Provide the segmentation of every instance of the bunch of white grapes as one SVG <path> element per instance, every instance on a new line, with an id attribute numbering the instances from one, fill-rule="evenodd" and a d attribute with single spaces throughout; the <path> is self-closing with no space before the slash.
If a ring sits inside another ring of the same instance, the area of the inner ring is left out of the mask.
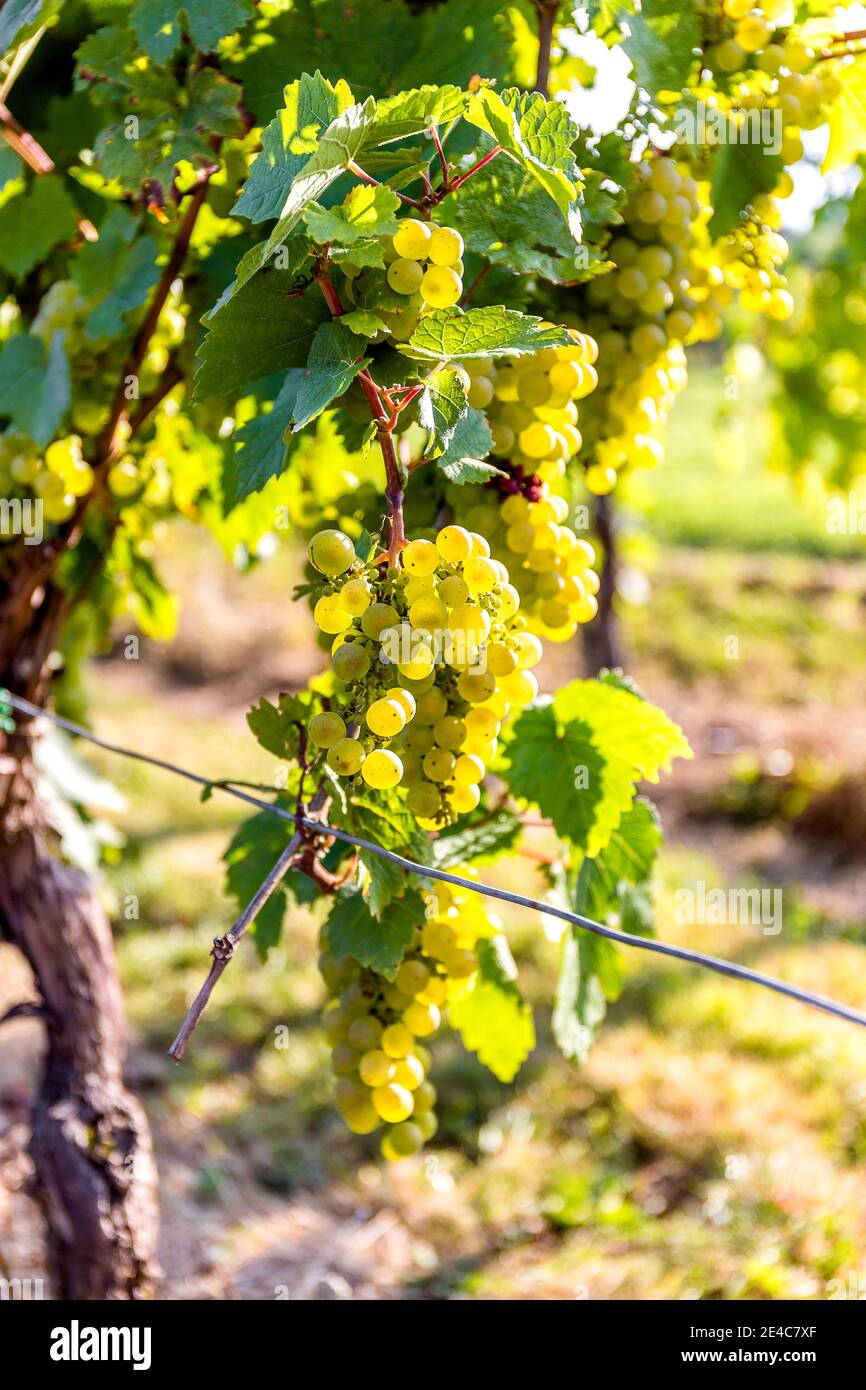
<path id="1" fill-rule="evenodd" d="M 351 539 L 336 529 L 317 532 L 310 544 L 311 563 L 328 581 L 315 590 L 314 619 L 321 630 L 334 638 L 331 659 L 335 686 L 329 708 L 311 718 L 309 738 L 326 753 L 328 765 L 343 778 L 358 776 L 371 788 L 385 790 L 401 785 L 407 790 L 407 801 L 422 826 L 431 829 L 475 808 L 480 799 L 480 784 L 496 752 L 498 732 L 512 705 L 527 705 L 539 689 L 531 669 L 541 658 L 541 646 L 518 611 L 521 599 L 503 563 L 492 558 L 485 538 L 458 525 L 448 525 L 433 540 L 412 539 L 399 554 L 399 567 L 386 573 L 358 561 Z"/>
<path id="2" fill-rule="evenodd" d="M 381 304 L 375 301 L 376 272 L 366 272 L 362 285 L 371 279 L 374 289 L 374 299 L 370 305 L 389 329 L 395 340 L 406 341 L 413 333 L 421 316 L 431 310 L 451 307 L 459 302 L 463 292 L 463 238 L 454 228 L 404 217 L 395 233 L 383 242 L 383 254 L 386 267 L 384 281 L 391 296 L 383 296 Z M 340 265 L 346 278 L 346 293 L 351 303 L 356 301 L 355 283 L 363 269 L 347 260 Z"/>
<path id="3" fill-rule="evenodd" d="M 427 1078 L 432 1058 L 425 1044 L 440 1027 L 449 1002 L 470 988 L 477 969 L 476 946 L 479 938 L 492 936 L 499 928 L 498 919 L 487 913 L 479 896 L 456 886 L 440 884 L 427 897 L 428 918 L 415 936 L 392 981 L 348 958 L 335 960 L 329 948 L 327 922 L 323 929 L 319 968 L 331 996 L 324 1013 L 325 1033 L 330 1044 L 338 1107 L 352 1133 L 367 1134 L 385 1125 L 380 1151 L 387 1160 L 401 1160 L 418 1151 L 436 1132 L 435 1089 Z M 458 869 L 460 876 L 471 876 L 471 870 Z"/>
<path id="4" fill-rule="evenodd" d="M 530 633 L 559 643 L 573 638 L 578 627 L 591 621 L 599 610 L 596 598 L 601 583 L 594 567 L 596 556 L 591 542 L 577 535 L 569 524 L 569 503 L 537 474 L 527 474 L 518 466 L 509 468 L 507 477 L 494 479 L 483 491 L 483 499 L 466 511 L 466 521 L 489 537 L 493 555 L 503 560 L 521 597 L 521 613 L 525 615 Z"/>
<path id="5" fill-rule="evenodd" d="M 468 404 L 485 411 L 493 434 L 493 454 L 538 475 L 543 481 L 554 482 L 564 476 L 568 462 L 577 455 L 582 445 L 577 402 L 590 395 L 599 382 L 595 366 L 599 350 L 594 338 L 571 329 L 572 344 L 494 361 L 488 357 L 466 361 Z"/>

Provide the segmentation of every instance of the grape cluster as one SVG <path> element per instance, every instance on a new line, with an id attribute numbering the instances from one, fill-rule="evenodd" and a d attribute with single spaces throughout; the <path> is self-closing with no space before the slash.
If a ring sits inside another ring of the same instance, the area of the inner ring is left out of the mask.
<path id="1" fill-rule="evenodd" d="M 558 494 L 537 474 L 527 473 L 519 466 L 509 466 L 507 476 L 493 480 L 484 490 L 484 499 L 466 511 L 466 521 L 489 537 L 493 556 L 504 560 L 521 600 L 521 613 L 525 615 L 529 632 L 556 642 L 569 641 L 579 626 L 592 620 L 597 612 L 598 574 L 594 571 L 595 553 L 591 543 L 577 535 L 568 523 L 569 507 L 564 497 Z"/>
<path id="2" fill-rule="evenodd" d="M 381 272 L 365 270 L 350 261 L 342 261 L 341 266 L 345 279 L 345 292 L 349 301 L 375 310 L 396 341 L 406 341 L 413 333 L 421 316 L 430 310 L 450 307 L 458 303 L 463 292 L 463 240 L 459 232 L 449 227 L 404 217 L 393 236 L 383 240 L 384 278 Z"/>
<path id="3" fill-rule="evenodd" d="M 492 358 L 471 359 L 466 363 L 468 403 L 472 407 L 484 410 L 492 429 L 494 454 L 538 475 L 543 481 L 553 482 L 565 476 L 567 462 L 576 456 L 583 442 L 578 425 L 578 401 L 588 396 L 599 382 L 595 366 L 599 347 L 590 336 L 571 329 L 572 344 L 493 362 Z"/>
<path id="4" fill-rule="evenodd" d="M 319 968 L 331 997 L 323 1017 L 335 1075 L 337 1104 L 350 1130 L 357 1134 L 368 1134 L 385 1124 L 380 1150 L 387 1160 L 400 1160 L 416 1152 L 436 1133 L 435 1090 L 427 1078 L 431 1059 L 425 1043 L 440 1027 L 447 1002 L 470 987 L 477 968 L 475 947 L 480 937 L 493 935 L 499 923 L 485 911 L 480 899 L 468 890 L 439 883 L 427 897 L 428 918 L 416 934 L 392 981 L 347 957 L 336 961 L 329 947 L 327 922 L 323 930 Z"/>
<path id="5" fill-rule="evenodd" d="M 541 647 L 519 612 L 520 597 L 501 561 L 493 559 L 484 537 L 452 524 L 431 540 L 413 539 L 401 550 L 399 567 L 383 573 L 358 561 L 350 538 L 336 529 L 317 532 L 310 544 L 311 563 L 329 582 L 315 588 L 314 619 L 321 630 L 332 636 L 334 691 L 331 707 L 312 718 L 308 730 L 314 745 L 325 750 L 329 766 L 341 777 L 359 776 L 372 788 L 384 791 L 400 784 L 407 789 L 407 802 L 424 828 L 434 828 L 474 808 L 480 800 L 480 784 L 497 748 L 496 738 L 511 705 L 525 706 L 538 692 L 531 669 L 541 657 Z"/>
<path id="6" fill-rule="evenodd" d="M 599 389 L 589 402 L 583 418 L 585 442 L 592 461 L 585 472 L 588 491 L 601 496 L 615 488 L 618 471 L 626 465 L 652 467 L 663 455 L 656 435 L 687 378 L 683 343 L 714 335 L 717 325 L 704 306 L 696 305 L 691 294 L 693 275 L 693 224 L 700 211 L 698 185 L 686 168 L 670 156 L 656 156 L 638 165 L 634 188 L 624 211 L 624 227 L 612 240 L 608 253 L 616 269 L 589 282 L 584 292 L 591 312 L 586 322 L 599 344 Z"/>

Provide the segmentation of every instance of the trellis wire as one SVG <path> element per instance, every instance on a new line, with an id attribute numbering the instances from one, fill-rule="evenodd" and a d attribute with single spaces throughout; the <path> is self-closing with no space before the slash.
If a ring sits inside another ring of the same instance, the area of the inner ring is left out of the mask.
<path id="1" fill-rule="evenodd" d="M 757 985 L 843 1020 L 866 1027 L 866 1014 L 744 966 L 700 952 L 617 930 L 582 915 L 530 897 L 461 877 L 445 870 L 420 864 L 357 835 L 314 819 L 301 816 L 241 790 L 227 782 L 216 782 L 165 760 L 109 742 L 80 725 L 0 688 L 0 706 L 3 702 L 32 718 L 42 717 L 73 735 L 80 737 L 109 752 L 168 771 L 206 788 L 225 793 L 287 821 L 368 851 L 411 873 L 455 885 L 478 894 L 534 910 L 576 926 L 617 943 L 676 959 L 711 970 L 719 974 Z"/>

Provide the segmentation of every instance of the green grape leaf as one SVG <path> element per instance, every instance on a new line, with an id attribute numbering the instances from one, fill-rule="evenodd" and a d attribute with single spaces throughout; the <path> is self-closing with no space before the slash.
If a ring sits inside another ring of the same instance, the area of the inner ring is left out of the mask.
<path id="1" fill-rule="evenodd" d="M 462 310 L 456 307 L 435 310 L 422 318 L 408 343 L 400 348 L 405 354 L 422 361 L 466 360 L 481 357 L 533 353 L 550 346 L 566 346 L 570 341 L 566 329 L 557 327 L 542 328 L 540 318 L 498 306 Z"/>
<path id="2" fill-rule="evenodd" d="M 427 86 L 398 93 L 380 102 L 371 132 L 370 143 L 376 145 L 385 144 L 421 133 L 432 126 L 449 123 L 463 114 L 467 101 L 467 95 L 455 86 L 448 85 L 443 87 Z"/>
<path id="3" fill-rule="evenodd" d="M 434 458 L 443 454 L 452 443 L 457 425 L 468 409 L 465 387 L 457 372 L 451 368 L 445 368 L 431 374 L 418 400 L 418 416 L 420 425 L 429 432 L 429 440 L 424 452 L 426 457 Z"/>
<path id="4" fill-rule="evenodd" d="M 11 182 L 21 179 L 23 168 L 22 162 L 10 147 L 3 144 L 0 148 L 0 194 L 4 191 Z"/>
<path id="5" fill-rule="evenodd" d="M 237 828 L 223 856 L 226 867 L 226 889 L 242 910 L 253 898 L 288 845 L 292 829 L 291 824 L 263 810 L 243 821 Z M 313 883 L 300 872 L 290 869 L 261 910 L 251 929 L 258 955 L 262 960 L 280 940 L 285 913 L 290 899 L 305 905 L 315 901 L 318 891 Z"/>
<path id="6" fill-rule="evenodd" d="M 370 359 L 359 355 L 359 345 L 354 334 L 337 321 L 323 324 L 318 328 L 313 339 L 305 368 L 299 380 L 294 412 L 293 431 L 297 432 L 320 414 L 335 399 L 344 393 L 360 371 L 369 365 Z"/>
<path id="7" fill-rule="evenodd" d="M 298 725 L 306 726 L 310 716 L 313 696 L 308 692 L 296 695 L 280 694 L 277 707 L 264 698 L 247 713 L 247 724 L 259 744 L 280 760 L 294 760 L 298 756 L 300 732 Z"/>
<path id="8" fill-rule="evenodd" d="M 459 485 L 489 481 L 493 476 L 502 476 L 502 470 L 484 461 L 493 444 L 492 432 L 482 411 L 470 407 L 455 425 L 450 442 L 442 455 L 436 459 L 436 466 L 452 484 Z"/>
<path id="9" fill-rule="evenodd" d="M 311 235 L 319 244 L 334 243 L 342 247 L 352 247 L 356 242 L 371 238 L 394 234 L 399 224 L 394 214 L 401 205 L 397 194 L 385 186 L 358 185 L 350 191 L 343 203 L 333 208 L 324 208 L 315 203 L 306 209 L 304 219 Z"/>
<path id="10" fill-rule="evenodd" d="M 376 103 L 372 97 L 364 103 L 350 106 L 331 122 L 319 138 L 315 152 L 291 181 L 280 211 L 279 220 L 268 240 L 255 249 L 256 255 L 238 276 L 238 288 L 242 286 L 273 257 L 286 240 L 308 206 L 320 199 L 323 194 L 345 170 L 362 148 L 375 115 Z"/>
<path id="11" fill-rule="evenodd" d="M 514 848 L 521 836 L 523 828 L 521 819 L 509 811 L 500 811 L 491 820 L 485 819 L 475 824 L 461 825 L 458 829 L 442 831 L 432 845 L 434 866 L 438 868 L 446 868 L 457 865 L 491 861 Z"/>
<path id="12" fill-rule="evenodd" d="M 350 329 L 353 333 L 366 339 L 370 339 L 382 330 L 387 328 L 386 322 L 371 310 L 359 309 L 343 315 L 340 320 L 341 324 Z"/>
<path id="13" fill-rule="evenodd" d="M 124 209 L 112 208 L 102 222 L 98 241 L 85 243 L 72 263 L 71 276 L 93 306 L 85 324 L 85 336 L 90 341 L 122 335 L 126 330 L 125 315 L 143 306 L 160 275 L 158 260 L 160 249 L 155 237 L 140 234 L 140 224 Z"/>
<path id="14" fill-rule="evenodd" d="M 312 75 L 305 73 L 285 88 L 283 106 L 262 133 L 262 150 L 252 165 L 245 185 L 233 209 L 233 214 L 245 216 L 256 223 L 278 217 L 284 204 L 287 189 L 315 152 L 319 133 L 354 102 L 351 90 L 342 79 L 333 85 L 317 71 Z"/>
<path id="15" fill-rule="evenodd" d="M 823 166 L 825 174 L 837 168 L 855 164 L 857 159 L 866 149 L 866 62 L 861 54 L 846 64 L 833 63 L 831 70 L 842 87 L 828 112 L 829 140 Z"/>
<path id="16" fill-rule="evenodd" d="M 0 267 L 14 279 L 22 279 L 60 242 L 72 237 L 78 227 L 75 207 L 59 175 L 45 174 L 34 180 L 30 188 L 10 198 L 4 205 L 0 222 Z"/>
<path id="17" fill-rule="evenodd" d="M 271 478 L 278 476 L 285 470 L 290 446 L 291 427 L 302 371 L 296 368 L 289 371 L 283 384 L 270 409 L 248 421 L 235 435 L 235 449 L 228 459 L 224 473 L 223 484 L 225 512 L 229 512 L 251 495 L 262 490 Z"/>
<path id="18" fill-rule="evenodd" d="M 0 12 L 0 56 L 21 44 L 34 33 L 36 29 L 46 24 L 61 9 L 61 0 L 7 0 Z"/>
<path id="19" fill-rule="evenodd" d="M 511 70 L 512 19 L 509 11 L 496 0 L 449 0 L 449 4 L 409 7 L 404 4 L 347 5 L 344 0 L 295 0 L 290 9 L 261 23 L 265 41 L 251 45 L 239 68 L 247 105 L 261 125 L 268 121 L 280 104 L 287 71 L 324 71 L 343 74 L 357 92 L 385 97 L 413 88 L 421 71 L 430 82 L 464 88 L 476 73 L 500 79 Z"/>
<path id="20" fill-rule="evenodd" d="M 206 316 L 208 331 L 198 351 L 195 399 L 200 401 L 216 394 L 228 394 L 278 371 L 294 367 L 305 367 L 316 330 L 330 315 L 321 297 L 293 296 L 294 271 L 267 271 L 229 299 L 224 296 L 220 305 Z"/>
<path id="21" fill-rule="evenodd" d="M 574 902 L 575 910 L 600 922 L 615 902 L 620 884 L 639 884 L 649 877 L 662 837 L 657 809 L 646 799 L 639 796 L 625 813 L 606 846 L 593 858 L 585 857 L 579 869 Z"/>
<path id="22" fill-rule="evenodd" d="M 592 858 L 605 848 L 635 798 L 637 781 L 656 780 L 674 757 L 691 757 L 691 751 L 680 729 L 661 710 L 627 691 L 595 681 L 575 681 L 561 689 L 553 701 L 528 708 L 519 718 L 505 753 L 511 792 L 536 804 L 552 821 L 557 832 Z"/>
<path id="23" fill-rule="evenodd" d="M 548 100 L 537 93 L 524 93 L 513 87 L 499 93 L 490 88 L 484 88 L 470 97 L 464 119 L 490 135 L 509 157 L 521 165 L 537 181 L 559 209 L 566 221 L 571 221 L 581 180 L 572 149 L 579 132 L 562 103 Z"/>
<path id="24" fill-rule="evenodd" d="M 69 365 L 61 332 L 54 332 L 47 350 L 40 337 L 20 333 L 8 340 L 0 353 L 0 415 L 8 416 L 20 432 L 41 446 L 48 444 L 55 434 L 69 407 L 71 396 Z"/>
<path id="25" fill-rule="evenodd" d="M 784 166 L 780 155 L 771 154 L 762 145 L 754 143 L 725 143 L 716 147 L 713 160 L 710 198 L 713 206 L 713 214 L 708 225 L 709 234 L 714 238 L 721 237 L 735 228 L 746 208 L 753 203 L 758 195 L 769 192 L 778 182 Z"/>
<path id="26" fill-rule="evenodd" d="M 467 248 L 492 263 L 520 275 L 535 274 L 551 280 L 575 279 L 577 274 L 575 238 L 555 206 L 527 171 L 512 161 L 497 159 L 444 201 L 443 218 L 461 232 Z"/>
<path id="27" fill-rule="evenodd" d="M 476 1052 L 480 1062 L 490 1070 L 497 1079 L 505 1083 L 511 1082 L 535 1045 L 535 1032 L 531 1009 L 522 997 L 515 981 L 516 971 L 503 936 L 479 941 L 477 949 L 479 967 L 468 992 L 448 1007 L 449 1024 L 458 1031 L 467 1050 Z"/>
<path id="28" fill-rule="evenodd" d="M 425 920 L 425 903 L 420 893 L 410 888 L 402 896 L 393 898 L 389 903 L 387 912 L 380 918 L 373 916 L 368 901 L 360 890 L 344 890 L 337 893 L 326 926 L 326 937 L 330 951 L 336 960 L 350 957 L 392 981 L 416 930 Z"/>
<path id="29" fill-rule="evenodd" d="M 688 83 L 696 60 L 696 50 L 700 43 L 700 30 L 697 12 L 690 0 L 642 0 L 639 7 L 616 0 L 610 7 L 617 18 L 625 14 L 628 32 L 622 40 L 622 46 L 632 61 L 639 86 L 653 96 L 662 91 L 678 91 Z"/>
<path id="30" fill-rule="evenodd" d="M 373 843 L 420 863 L 424 863 L 429 858 L 429 839 L 395 794 L 379 793 L 373 796 L 360 792 L 352 795 L 344 813 L 335 807 L 331 813 L 333 825 L 357 834 Z M 371 914 L 379 919 L 394 899 L 402 895 L 407 885 L 407 871 L 359 845 L 358 856 L 370 875 L 366 898 Z M 413 875 L 411 883 L 418 884 L 419 876 Z"/>
<path id="31" fill-rule="evenodd" d="M 584 1063 L 606 1013 L 606 997 L 602 979 L 615 971 L 616 948 L 610 941 L 578 928 L 566 931 L 563 937 L 560 970 L 552 1021 L 554 1036 L 564 1055 L 579 1065 Z"/>
<path id="32" fill-rule="evenodd" d="M 165 63 L 173 57 L 185 31 L 199 51 L 205 53 L 214 51 L 221 40 L 242 27 L 255 14 L 252 0 L 174 0 L 135 0 L 131 13 L 131 22 L 142 49 L 157 63 Z"/>

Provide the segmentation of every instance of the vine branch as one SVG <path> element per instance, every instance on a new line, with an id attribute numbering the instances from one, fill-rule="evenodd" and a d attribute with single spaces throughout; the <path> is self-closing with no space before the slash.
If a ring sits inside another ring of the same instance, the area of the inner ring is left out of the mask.
<path id="1" fill-rule="evenodd" d="M 539 50 L 535 88 L 542 96 L 547 97 L 548 93 L 552 42 L 558 7 L 558 0 L 534 0 L 538 18 L 539 40 Z"/>

